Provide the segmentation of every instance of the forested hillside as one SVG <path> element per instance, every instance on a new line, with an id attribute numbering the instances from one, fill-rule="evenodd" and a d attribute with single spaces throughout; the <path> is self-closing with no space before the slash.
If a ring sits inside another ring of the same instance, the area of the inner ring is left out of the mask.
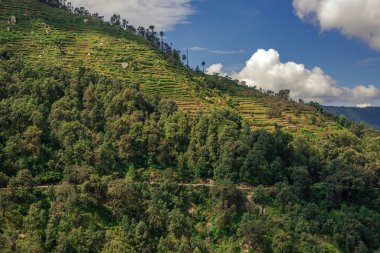
<path id="1" fill-rule="evenodd" d="M 147 74 L 140 69 L 124 69 L 118 64 L 112 71 L 108 68 L 123 53 L 107 51 L 107 58 L 88 60 L 84 56 L 67 58 L 67 52 L 86 49 L 88 45 L 79 48 L 77 44 L 65 44 L 65 55 L 54 49 L 44 52 L 49 56 L 34 57 L 39 46 L 44 51 L 52 42 L 45 43 L 41 34 L 33 40 L 33 47 L 24 40 L 44 19 L 55 32 L 69 34 L 73 32 L 61 26 L 63 21 L 83 20 L 83 14 L 75 14 L 34 1 L 0 1 L 2 22 L 0 34 L 8 36 L 1 38 L 0 81 L 0 252 L 371 252 L 380 250 L 380 134 L 357 123 L 335 121 L 314 103 L 307 104 L 290 100 L 286 90 L 277 94 L 248 87 L 226 78 L 195 72 L 176 62 L 169 69 L 172 60 L 145 38 L 119 29 L 99 21 L 92 27 L 76 33 L 83 37 L 74 39 L 84 42 L 96 28 L 113 45 L 121 36 L 155 60 L 146 64 L 151 67 Z M 178 86 L 184 93 L 176 93 L 166 86 L 150 86 L 154 81 L 160 83 L 161 76 L 171 76 L 170 87 Z M 8 20 L 12 15 L 21 16 L 8 34 Z M 184 108 L 184 94 L 192 94 L 191 109 Z M 37 15 L 23 19 L 25 8 Z M 194 84 L 189 92 L 181 88 Z M 14 2 L 21 4 L 19 9 L 15 8 Z"/>
<path id="2" fill-rule="evenodd" d="M 363 122 L 376 129 L 380 130 L 380 108 L 378 107 L 368 107 L 364 108 L 350 107 L 343 107 L 327 106 L 323 106 L 323 109 L 332 114 L 338 117 L 343 114 L 348 120 L 358 122 L 358 123 Z"/>
<path id="3" fill-rule="evenodd" d="M 84 9 L 75 9 L 72 13 L 64 9 L 53 8 L 37 0 L 2 0 L 0 14 L 0 51 L 4 58 L 14 55 L 20 56 L 27 64 L 38 65 L 42 63 L 48 64 L 53 63 L 58 66 L 62 66 L 71 71 L 75 71 L 79 65 L 90 68 L 105 76 L 120 79 L 133 84 L 138 84 L 146 94 L 159 94 L 163 99 L 173 99 L 181 110 L 190 112 L 205 111 L 215 108 L 225 108 L 237 112 L 252 127 L 259 127 L 271 130 L 278 126 L 300 134 L 317 133 L 321 132 L 321 126 L 332 130 L 336 129 L 337 124 L 328 117 L 320 114 L 312 107 L 299 102 L 283 103 L 289 96 L 285 91 L 283 95 L 248 87 L 233 80 L 192 71 L 181 62 L 181 53 L 167 44 L 171 44 L 159 37 L 159 32 L 154 30 L 154 26 L 148 28 L 124 26 L 120 17 L 115 18 L 112 22 L 105 22 L 100 19 L 98 14 L 90 14 Z M 15 18 L 15 24 L 10 24 L 11 16 Z M 50 1 L 53 6 L 61 1 Z"/>

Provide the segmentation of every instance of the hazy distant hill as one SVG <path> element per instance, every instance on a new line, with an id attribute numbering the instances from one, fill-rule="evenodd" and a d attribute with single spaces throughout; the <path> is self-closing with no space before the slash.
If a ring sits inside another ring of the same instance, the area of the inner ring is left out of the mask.
<path id="1" fill-rule="evenodd" d="M 380 107 L 369 107 L 365 108 L 351 107 L 341 107 L 327 106 L 322 107 L 327 111 L 337 116 L 344 115 L 350 120 L 353 121 L 360 122 L 362 121 L 373 127 L 377 129 L 380 129 Z"/>

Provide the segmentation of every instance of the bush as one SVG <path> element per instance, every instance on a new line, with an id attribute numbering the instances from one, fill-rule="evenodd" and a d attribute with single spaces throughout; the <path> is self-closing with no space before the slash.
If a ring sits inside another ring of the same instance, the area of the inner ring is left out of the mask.
<path id="1" fill-rule="evenodd" d="M 10 55 L 9 51 L 3 50 L 1 51 L 0 52 L 0 60 L 10 60 Z"/>
<path id="2" fill-rule="evenodd" d="M 7 187 L 9 181 L 9 177 L 5 174 L 1 172 L 0 173 L 0 188 L 4 188 Z"/>
<path id="3" fill-rule="evenodd" d="M 20 170 L 17 174 L 16 177 L 11 178 L 9 182 L 9 186 L 12 187 L 29 188 L 34 186 L 35 185 L 35 181 L 31 173 L 28 169 L 22 169 L 24 170 Z"/>

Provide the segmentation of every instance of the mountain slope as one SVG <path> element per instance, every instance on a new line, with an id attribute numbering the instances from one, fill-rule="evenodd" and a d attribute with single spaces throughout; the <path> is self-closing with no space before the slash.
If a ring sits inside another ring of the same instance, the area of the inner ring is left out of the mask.
<path id="1" fill-rule="evenodd" d="M 189 70 L 177 63 L 168 60 L 162 52 L 154 47 L 149 41 L 130 32 L 126 32 L 118 27 L 105 24 L 96 19 L 72 14 L 62 10 L 50 7 L 35 0 L 2 0 L 0 14 L 0 50 L 9 51 L 11 55 L 21 57 L 30 64 L 52 63 L 64 66 L 70 69 L 76 69 L 81 65 L 91 68 L 104 75 L 124 80 L 130 83 L 141 85 L 144 91 L 149 94 L 158 94 L 162 97 L 175 100 L 180 109 L 192 112 L 208 110 L 214 108 L 229 108 L 238 112 L 250 126 L 271 129 L 278 125 L 292 132 L 301 132 L 302 129 L 322 134 L 321 127 L 336 128 L 336 124 L 327 117 L 319 113 L 313 107 L 288 102 L 264 94 L 254 89 L 242 86 L 233 81 L 218 77 L 206 76 Z M 13 15 L 18 20 L 14 26 L 7 22 Z M 277 112 L 267 113 L 274 108 Z M 123 68 L 123 64 L 127 63 L 129 67 Z"/>
<path id="2" fill-rule="evenodd" d="M 343 107 L 327 106 L 323 106 L 323 109 L 332 114 L 338 117 L 343 114 L 348 120 L 356 122 L 363 122 L 376 129 L 380 130 L 380 107 L 369 107 L 365 108 L 351 107 Z"/>
<path id="3" fill-rule="evenodd" d="M 89 68 L 72 71 L 53 66 L 25 66 L 21 60 L 0 60 L 0 251 L 38 252 L 180 252 L 186 246 L 186 252 L 262 252 L 265 248 L 270 252 L 315 252 L 354 252 L 357 247 L 372 252 L 380 247 L 379 236 L 380 226 L 378 198 L 379 139 L 361 128 L 351 132 L 344 128 L 309 141 L 281 131 L 251 130 L 245 127 L 238 114 L 221 109 L 195 116 L 178 110 L 173 102 L 143 94 L 136 85 L 132 85 L 99 75 Z M 353 238 L 347 246 L 346 237 Z M 246 194 L 242 189 L 250 189 Z"/>
<path id="4" fill-rule="evenodd" d="M 36 1 L 0 0 L 0 51 L 0 252 L 184 252 L 188 253 L 239 252 L 376 252 L 380 247 L 380 211 L 379 172 L 380 134 L 361 125 L 345 121 L 337 123 L 316 104 L 297 103 L 288 99 L 286 91 L 276 94 L 247 87 L 227 78 L 205 75 L 187 69 L 143 38 L 93 19 L 85 21 L 84 17 L 47 6 Z M 6 23 L 13 15 L 18 21 L 13 25 Z"/>

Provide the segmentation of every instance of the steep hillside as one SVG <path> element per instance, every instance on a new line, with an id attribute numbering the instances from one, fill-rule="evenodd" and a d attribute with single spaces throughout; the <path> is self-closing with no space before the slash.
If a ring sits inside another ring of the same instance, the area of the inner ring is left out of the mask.
<path id="1" fill-rule="evenodd" d="M 225 107 L 237 111 L 250 126 L 271 129 L 278 125 L 293 132 L 322 132 L 321 127 L 328 128 L 332 130 L 336 128 L 336 124 L 327 117 L 320 114 L 313 107 L 288 102 L 264 94 L 254 89 L 245 87 L 227 79 L 218 77 L 207 77 L 189 70 L 177 63 L 167 59 L 164 54 L 145 39 L 130 32 L 126 32 L 118 27 L 105 24 L 96 19 L 72 14 L 66 11 L 50 7 L 35 0 L 2 0 L 0 12 L 0 50 L 9 52 L 11 56 L 21 57 L 30 64 L 37 65 L 42 63 L 62 65 L 69 69 L 77 69 L 79 65 L 91 68 L 102 74 L 124 80 L 130 83 L 141 85 L 147 94 L 158 94 L 164 98 L 174 99 L 181 109 L 192 112 L 207 110 L 217 107 Z M 9 24 L 9 20 L 12 16 L 16 17 L 16 24 Z"/>
<path id="2" fill-rule="evenodd" d="M 0 252 L 81 252 L 125 253 L 178 252 L 186 253 L 241 252 L 332 252 L 378 252 L 380 248 L 380 132 L 346 120 L 334 121 L 332 116 L 323 112 L 318 104 L 291 101 L 287 90 L 277 93 L 250 88 L 228 78 L 207 75 L 184 68 L 178 57 L 169 54 L 142 37 L 98 20 L 50 7 L 35 0 L 0 0 Z"/>
<path id="3" fill-rule="evenodd" d="M 239 115 L 230 110 L 218 109 L 194 115 L 178 110 L 174 102 L 145 94 L 136 86 L 100 75 L 90 68 L 71 71 L 55 66 L 26 66 L 21 59 L 0 60 L 0 252 L 221 252 L 374 252 L 380 247 L 379 174 L 379 162 L 380 142 L 375 133 L 351 123 L 337 132 L 326 132 L 324 136 L 315 136 L 311 142 L 282 131 L 253 130 L 245 126 Z"/>
<path id="4" fill-rule="evenodd" d="M 369 107 L 365 108 L 351 107 L 343 107 L 327 106 L 323 106 L 323 109 L 332 114 L 338 117 L 343 114 L 348 120 L 356 122 L 363 122 L 376 129 L 380 130 L 380 108 L 378 107 Z"/>

